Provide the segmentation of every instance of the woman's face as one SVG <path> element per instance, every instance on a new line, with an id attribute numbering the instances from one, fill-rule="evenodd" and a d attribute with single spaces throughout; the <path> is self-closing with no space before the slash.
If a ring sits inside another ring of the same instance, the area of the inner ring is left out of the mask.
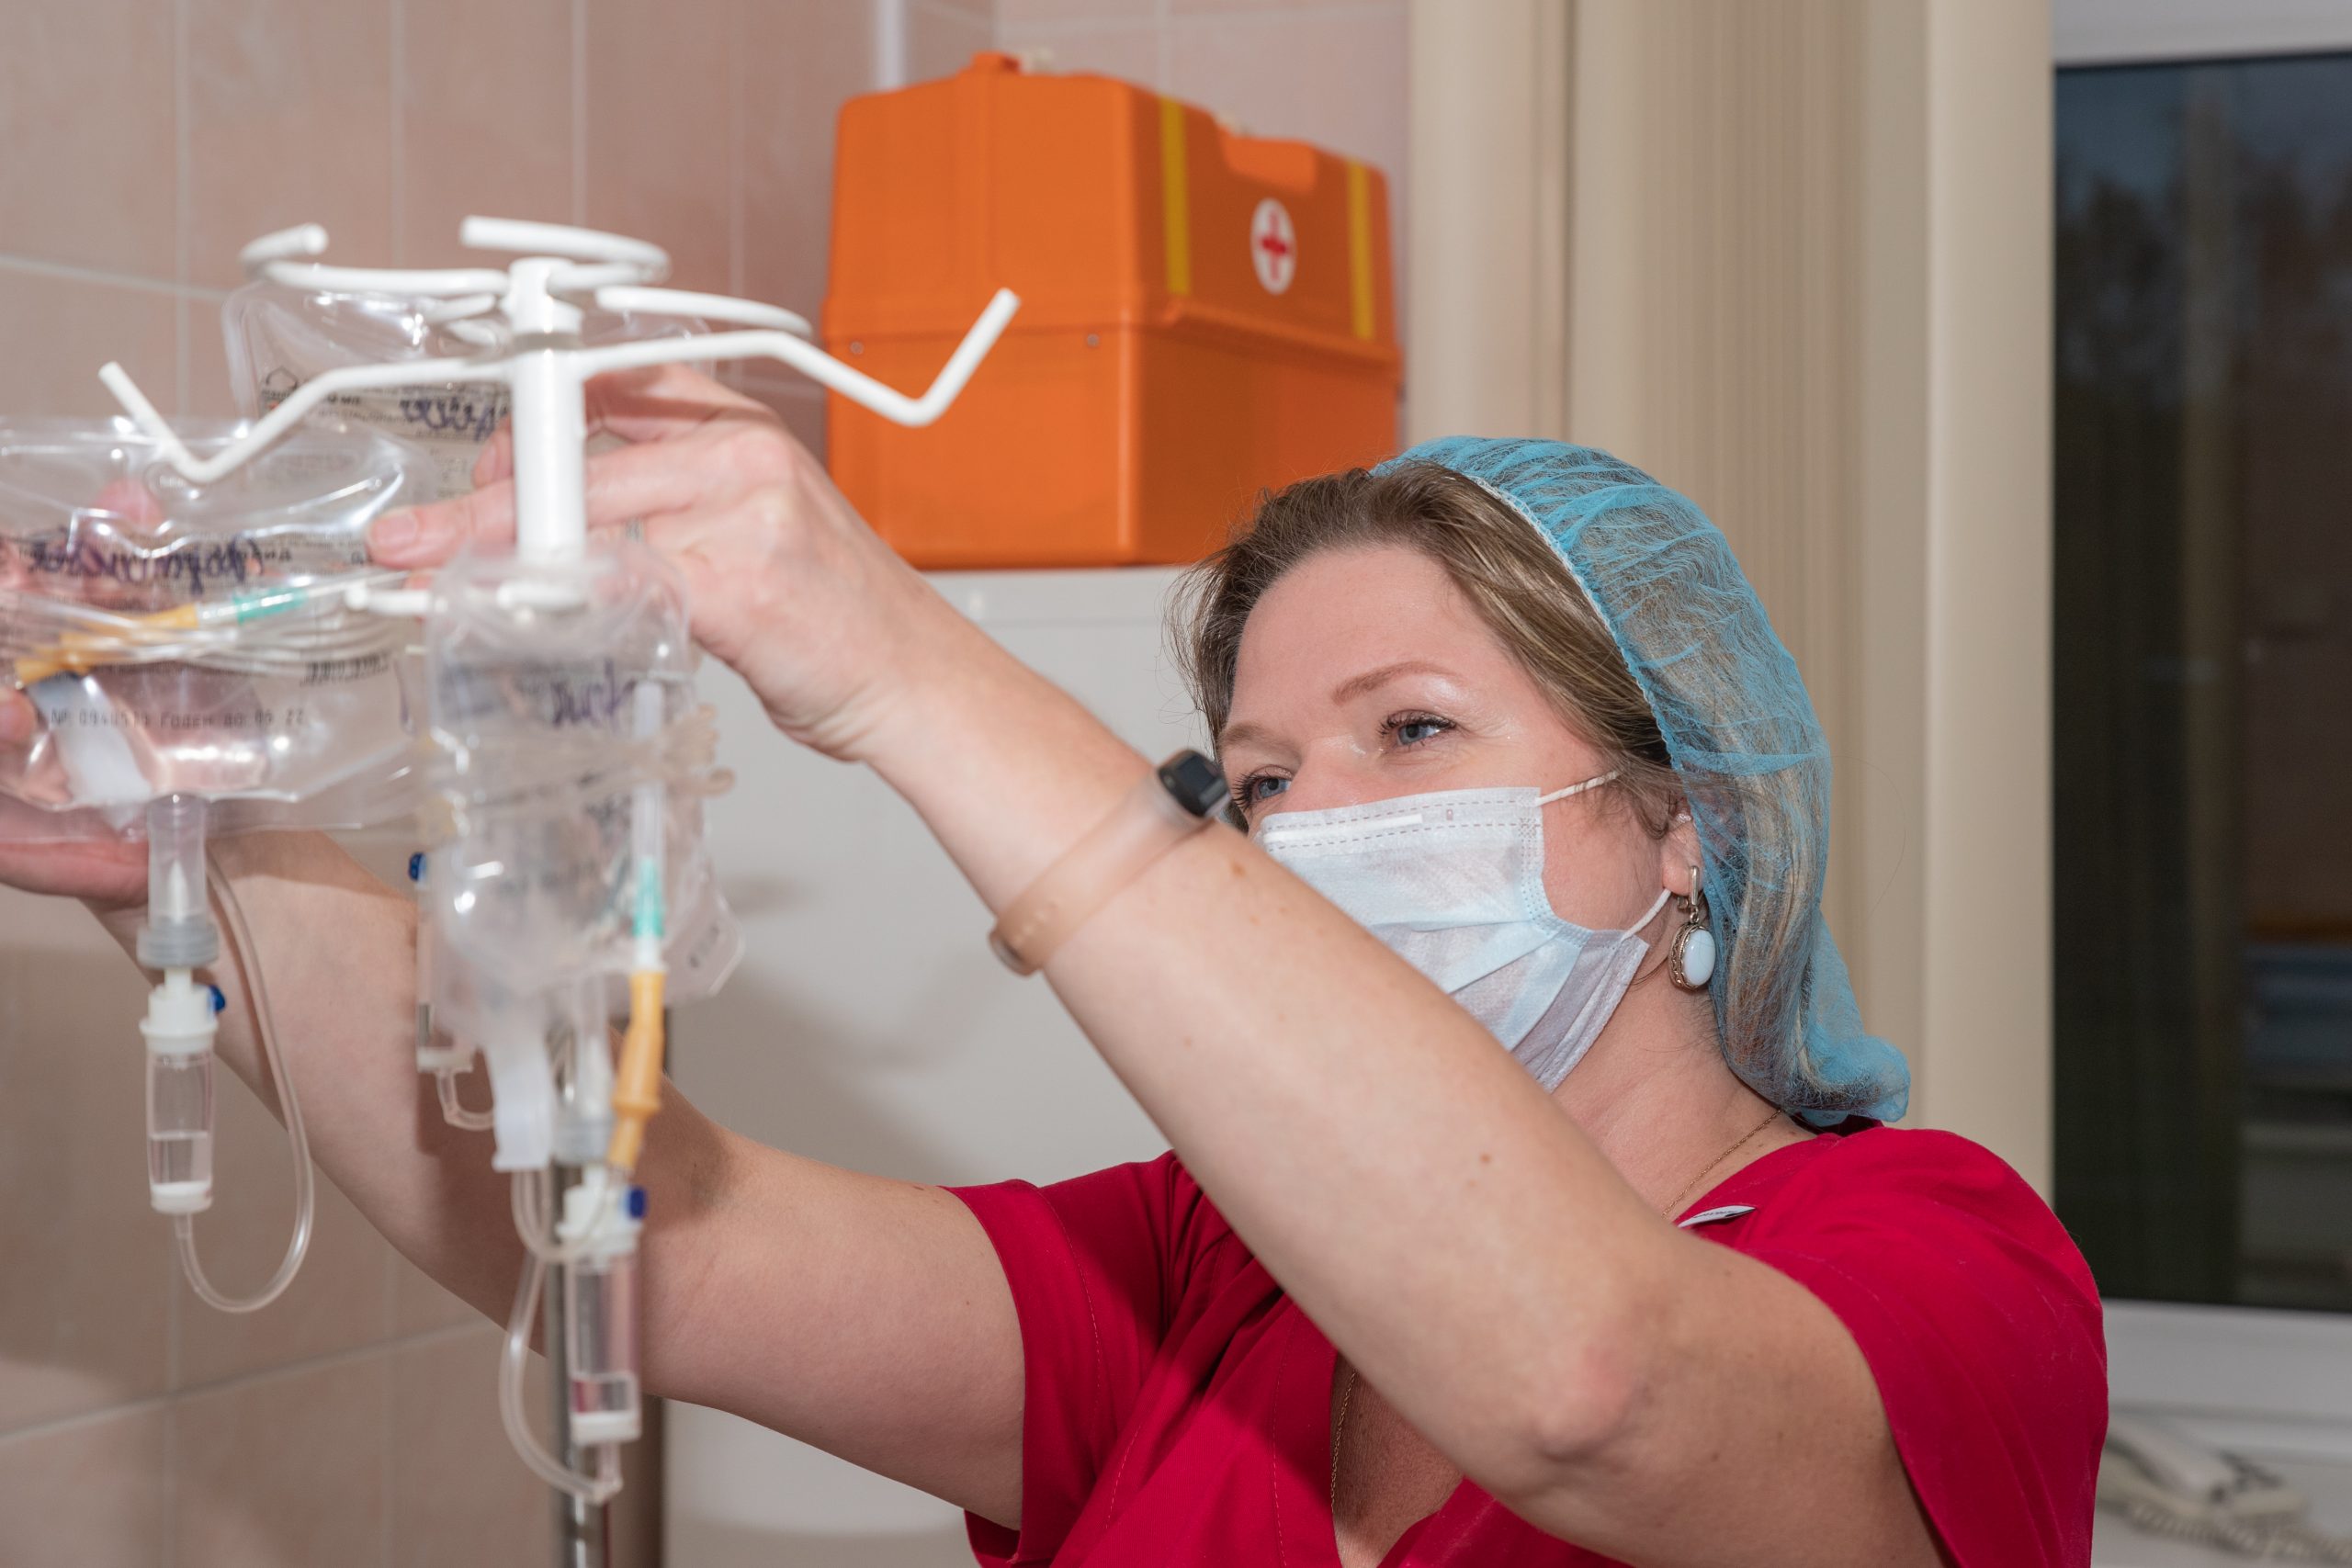
<path id="1" fill-rule="evenodd" d="M 1230 717 L 1217 743 L 1227 781 L 1253 827 L 1274 813 L 1338 807 L 1439 790 L 1530 785 L 1548 794 L 1608 771 L 1601 755 L 1566 724 L 1538 684 L 1488 629 L 1439 563 L 1408 547 L 1383 547 L 1320 552 L 1296 566 L 1265 592 L 1250 614 L 1240 640 Z M 1597 928 L 1623 928 L 1639 919 L 1663 888 L 1688 891 L 1687 829 L 1655 839 L 1618 792 L 1602 788 L 1543 807 L 1546 889 L 1555 911 L 1568 921 Z"/>

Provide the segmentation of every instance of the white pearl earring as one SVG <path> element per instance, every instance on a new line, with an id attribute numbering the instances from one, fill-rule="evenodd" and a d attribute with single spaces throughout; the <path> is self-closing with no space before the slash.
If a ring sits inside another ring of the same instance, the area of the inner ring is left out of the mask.
<path id="1" fill-rule="evenodd" d="M 1716 940 L 1705 924 L 1705 899 L 1698 867 L 1691 868 L 1691 891 L 1684 899 L 1688 916 L 1674 938 L 1669 950 L 1668 967 L 1670 980 L 1679 989 L 1693 993 L 1705 990 L 1713 972 L 1717 953 Z"/>

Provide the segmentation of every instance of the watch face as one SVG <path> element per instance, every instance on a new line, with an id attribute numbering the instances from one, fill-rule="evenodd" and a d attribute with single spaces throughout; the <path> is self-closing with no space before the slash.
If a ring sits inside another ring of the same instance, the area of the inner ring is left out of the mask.
<path id="1" fill-rule="evenodd" d="M 1164 788 L 1188 813 L 1204 818 L 1223 807 L 1230 793 L 1221 773 L 1210 761 L 1196 750 L 1186 750 L 1174 754 L 1160 764 L 1158 773 Z"/>

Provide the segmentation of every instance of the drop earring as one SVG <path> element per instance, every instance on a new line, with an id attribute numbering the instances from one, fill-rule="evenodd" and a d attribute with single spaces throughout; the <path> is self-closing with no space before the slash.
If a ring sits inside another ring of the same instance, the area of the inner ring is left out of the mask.
<path id="1" fill-rule="evenodd" d="M 1668 953 L 1668 971 L 1672 984 L 1679 990 L 1691 993 L 1705 991 L 1714 969 L 1717 951 L 1716 940 L 1705 922 L 1705 896 L 1700 881 L 1699 867 L 1691 866 L 1691 892 L 1683 899 L 1687 917 L 1673 939 Z"/>

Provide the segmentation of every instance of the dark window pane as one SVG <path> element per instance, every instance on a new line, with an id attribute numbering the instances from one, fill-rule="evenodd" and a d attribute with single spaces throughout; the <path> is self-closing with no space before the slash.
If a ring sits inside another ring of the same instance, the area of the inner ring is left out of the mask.
<path id="1" fill-rule="evenodd" d="M 2058 78 L 2055 589 L 2057 1204 L 2110 1296 L 2352 1308 L 2352 55 L 2061 72 Z"/>

